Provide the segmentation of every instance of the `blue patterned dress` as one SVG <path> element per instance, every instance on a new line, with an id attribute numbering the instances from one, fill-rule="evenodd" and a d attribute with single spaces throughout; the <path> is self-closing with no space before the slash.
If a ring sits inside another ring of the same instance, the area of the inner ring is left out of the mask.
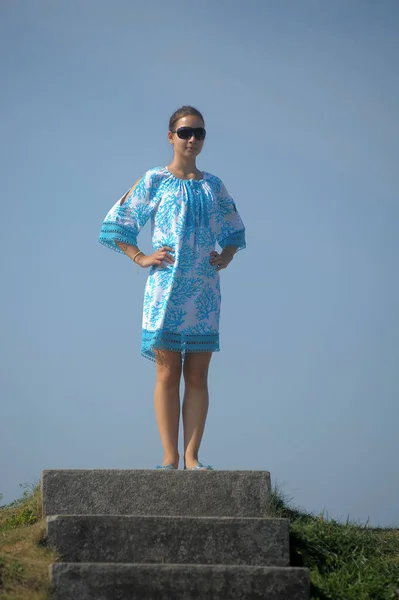
<path id="1" fill-rule="evenodd" d="M 147 171 L 130 193 L 122 197 L 111 209 L 106 216 L 102 226 L 99 242 L 116 251 L 123 253 L 116 241 L 137 246 L 137 236 L 148 220 L 151 219 L 152 242 L 155 250 L 165 246 L 173 248 L 174 264 L 164 263 L 150 267 L 144 296 L 141 355 L 155 361 L 154 349 L 181 351 L 183 359 L 186 352 L 219 351 L 219 321 L 221 297 L 219 271 L 208 262 L 217 242 L 222 249 L 228 246 L 235 246 L 239 250 L 246 248 L 245 229 L 234 202 L 219 178 L 204 171 L 202 180 L 184 180 L 176 177 L 165 167 L 157 167 Z"/>

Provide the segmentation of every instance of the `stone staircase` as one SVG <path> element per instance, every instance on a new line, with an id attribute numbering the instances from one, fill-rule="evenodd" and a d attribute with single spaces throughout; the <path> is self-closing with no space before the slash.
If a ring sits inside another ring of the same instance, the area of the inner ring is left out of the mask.
<path id="1" fill-rule="evenodd" d="M 59 551 L 62 560 L 49 566 L 54 600 L 301 600 L 309 600 L 309 575 L 307 569 L 289 567 L 289 520 L 269 517 L 270 475 L 265 471 L 198 471 L 126 470 L 47 470 L 42 476 L 44 514 L 47 518 L 48 543 Z"/>

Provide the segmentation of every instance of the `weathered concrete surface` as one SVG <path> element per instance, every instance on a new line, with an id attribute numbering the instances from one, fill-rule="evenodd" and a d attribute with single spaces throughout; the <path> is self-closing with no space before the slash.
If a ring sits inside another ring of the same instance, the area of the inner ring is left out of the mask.
<path id="1" fill-rule="evenodd" d="M 270 497 L 270 474 L 266 471 L 214 471 L 108 470 L 49 470 L 43 472 L 42 478 L 43 492 L 43 510 L 45 516 L 55 515 L 78 514 L 177 516 L 263 517 L 268 516 L 268 508 Z"/>
<path id="2" fill-rule="evenodd" d="M 230 566 L 178 565 L 154 565 L 67 563 L 55 563 L 50 568 L 51 579 L 54 587 L 53 600 L 309 600 L 309 578 L 307 569 L 281 567 Z"/>
<path id="3" fill-rule="evenodd" d="M 47 541 L 60 553 L 63 562 L 167 563 L 186 564 L 221 564 L 230 565 L 289 566 L 289 523 L 287 519 L 255 518 L 187 517 L 111 516 L 59 516 L 47 518 Z"/>

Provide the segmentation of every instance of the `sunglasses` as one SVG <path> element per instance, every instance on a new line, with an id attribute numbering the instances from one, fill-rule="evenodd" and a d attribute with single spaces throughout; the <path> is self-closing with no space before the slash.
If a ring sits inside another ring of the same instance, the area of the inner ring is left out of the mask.
<path id="1" fill-rule="evenodd" d="M 194 134 L 196 141 L 201 141 L 205 139 L 206 133 L 205 128 L 201 127 L 194 127 L 196 128 L 188 127 L 181 127 L 171 133 L 176 133 L 180 139 L 189 140 Z"/>

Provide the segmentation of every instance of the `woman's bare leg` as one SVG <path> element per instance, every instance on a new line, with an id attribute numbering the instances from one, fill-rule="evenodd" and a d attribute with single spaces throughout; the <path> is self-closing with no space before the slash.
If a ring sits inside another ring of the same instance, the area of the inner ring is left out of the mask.
<path id="1" fill-rule="evenodd" d="M 187 353 L 185 357 L 183 371 L 185 383 L 185 388 L 183 406 L 184 446 L 184 463 L 187 468 L 191 468 L 198 465 L 198 454 L 205 426 L 209 403 L 208 384 L 208 373 L 212 352 L 203 352 L 198 353 Z"/>
<path id="2" fill-rule="evenodd" d="M 156 381 L 154 397 L 154 403 L 157 422 L 162 444 L 164 451 L 163 465 L 172 464 L 177 468 L 179 462 L 178 443 L 178 439 L 180 412 L 180 401 L 179 390 L 182 368 L 181 354 L 179 352 L 167 351 L 159 351 L 155 350 L 156 360 Z"/>

